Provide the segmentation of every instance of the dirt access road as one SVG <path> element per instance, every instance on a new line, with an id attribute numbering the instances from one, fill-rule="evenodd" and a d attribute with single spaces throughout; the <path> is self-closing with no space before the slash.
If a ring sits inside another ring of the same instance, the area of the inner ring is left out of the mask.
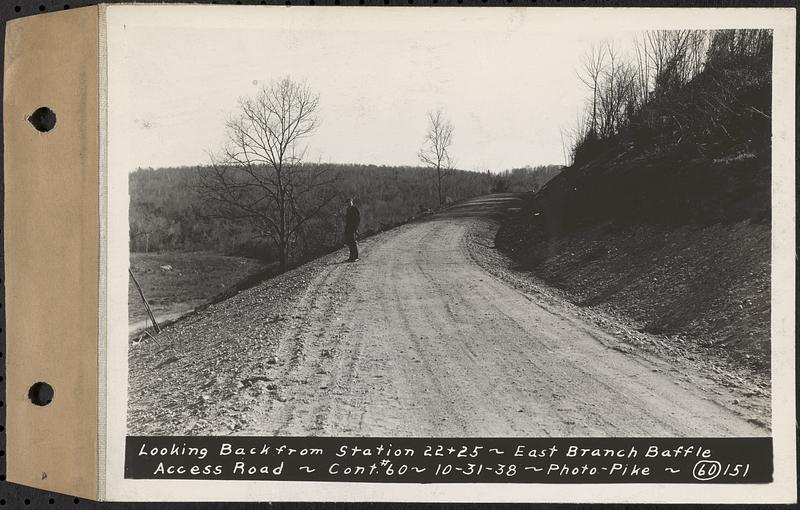
<path id="1" fill-rule="evenodd" d="M 452 208 L 445 213 L 380 234 L 361 243 L 361 260 L 353 264 L 343 263 L 344 250 L 296 270 L 306 274 L 294 297 L 287 299 L 291 315 L 280 321 L 279 342 L 243 345 L 241 340 L 209 344 L 208 350 L 219 353 L 233 349 L 246 353 L 246 358 L 217 354 L 217 374 L 208 385 L 229 387 L 224 392 L 203 395 L 199 405 L 181 415 L 172 409 L 169 416 L 146 416 L 145 407 L 158 405 L 159 397 L 146 398 L 154 383 L 144 378 L 158 376 L 165 352 L 149 361 L 135 358 L 139 370 L 131 372 L 132 396 L 130 425 L 133 433 L 230 433 L 252 435 L 458 436 L 728 436 L 769 434 L 769 430 L 742 407 L 736 389 L 712 380 L 699 368 L 666 360 L 614 337 L 614 326 L 602 327 L 559 299 L 523 290 L 486 269 L 493 256 L 494 215 L 518 198 L 490 196 Z M 181 375 L 202 370 L 186 351 L 172 369 Z M 236 303 L 237 315 L 256 304 L 268 287 Z M 219 312 L 194 319 L 194 336 Z M 225 377 L 225 363 L 238 367 L 236 380 Z M 236 417 L 229 431 L 220 426 L 222 417 Z M 200 426 L 186 427 L 185 419 L 196 423 L 201 415 Z M 263 389 L 239 399 L 259 384 Z"/>
<path id="2" fill-rule="evenodd" d="M 295 386 L 286 402 L 269 400 L 253 414 L 252 425 L 242 433 L 300 435 L 310 432 L 323 435 L 449 436 L 676 435 L 757 435 L 765 432 L 709 398 L 704 391 L 684 385 L 634 353 L 614 349 L 620 341 L 569 313 L 535 299 L 487 273 L 471 256 L 466 236 L 471 226 L 515 198 L 476 200 L 426 222 L 410 225 L 375 242 L 365 243 L 358 264 L 331 264 L 318 274 L 298 305 L 296 315 L 304 319 L 295 324 L 276 357 L 293 359 L 282 379 L 306 382 Z"/>

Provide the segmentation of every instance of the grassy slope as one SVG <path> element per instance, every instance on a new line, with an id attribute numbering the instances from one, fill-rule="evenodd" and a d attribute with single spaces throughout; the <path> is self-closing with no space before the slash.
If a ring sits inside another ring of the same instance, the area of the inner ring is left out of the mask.
<path id="1" fill-rule="evenodd" d="M 658 155 L 634 155 L 621 148 L 567 170 L 531 198 L 519 214 L 500 229 L 496 243 L 519 263 L 549 283 L 564 290 L 575 303 L 603 309 L 627 319 L 643 331 L 664 335 L 669 341 L 692 345 L 745 366 L 761 369 L 769 367 L 770 257 L 770 167 L 768 147 L 759 154 L 714 159 L 706 158 L 682 159 L 679 152 Z"/>
<path id="2" fill-rule="evenodd" d="M 192 309 L 209 301 L 243 279 L 265 269 L 266 265 L 256 260 L 236 257 L 232 257 L 200 252 L 189 253 L 134 253 L 130 255 L 131 270 L 142 288 L 156 316 Z M 133 282 L 129 280 L 129 320 L 132 324 L 147 318 L 145 309 Z M 163 270 L 161 266 L 171 266 L 172 270 Z"/>

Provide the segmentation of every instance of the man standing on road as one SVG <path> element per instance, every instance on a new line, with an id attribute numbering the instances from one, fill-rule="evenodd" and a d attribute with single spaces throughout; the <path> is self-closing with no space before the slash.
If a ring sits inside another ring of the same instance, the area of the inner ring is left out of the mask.
<path id="1" fill-rule="evenodd" d="M 344 242 L 349 247 L 350 253 L 348 262 L 353 262 L 357 261 L 359 257 L 357 239 L 358 229 L 360 222 L 360 212 L 358 208 L 354 206 L 353 199 L 349 197 L 346 201 L 347 206 L 345 223 Z"/>

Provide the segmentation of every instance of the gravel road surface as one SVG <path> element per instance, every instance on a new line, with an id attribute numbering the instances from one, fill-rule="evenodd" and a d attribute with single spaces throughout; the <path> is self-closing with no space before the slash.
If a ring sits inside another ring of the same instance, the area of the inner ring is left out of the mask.
<path id="1" fill-rule="evenodd" d="M 201 434 L 403 436 L 744 436 L 769 434 L 764 417 L 745 405 L 752 396 L 698 368 L 637 348 L 615 334 L 616 326 L 599 324 L 557 299 L 526 291 L 486 268 L 493 262 L 494 215 L 515 203 L 514 196 L 489 196 L 456 206 L 444 213 L 379 234 L 361 243 L 361 261 L 345 264 L 345 251 L 337 252 L 265 283 L 167 329 L 156 344 L 131 347 L 129 427 L 133 434 Z M 178 400 L 166 392 L 177 385 L 185 388 Z"/>

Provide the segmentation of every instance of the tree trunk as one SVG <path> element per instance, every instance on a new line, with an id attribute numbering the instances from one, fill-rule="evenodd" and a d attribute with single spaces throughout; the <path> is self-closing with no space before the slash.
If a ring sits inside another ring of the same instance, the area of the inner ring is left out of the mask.
<path id="1" fill-rule="evenodd" d="M 279 253 L 279 270 L 281 273 L 285 272 L 287 268 L 288 250 L 288 246 L 286 242 L 281 242 L 278 247 Z"/>
<path id="2" fill-rule="evenodd" d="M 278 235 L 280 240 L 279 243 L 279 268 L 281 273 L 285 272 L 287 267 L 288 251 L 287 221 L 286 214 L 286 193 L 281 181 L 281 173 L 277 172 L 278 176 L 279 196 L 279 230 Z"/>
<path id="3" fill-rule="evenodd" d="M 437 168 L 437 188 L 439 203 L 439 207 L 442 208 L 443 206 L 442 182 L 442 173 L 441 168 Z"/>

